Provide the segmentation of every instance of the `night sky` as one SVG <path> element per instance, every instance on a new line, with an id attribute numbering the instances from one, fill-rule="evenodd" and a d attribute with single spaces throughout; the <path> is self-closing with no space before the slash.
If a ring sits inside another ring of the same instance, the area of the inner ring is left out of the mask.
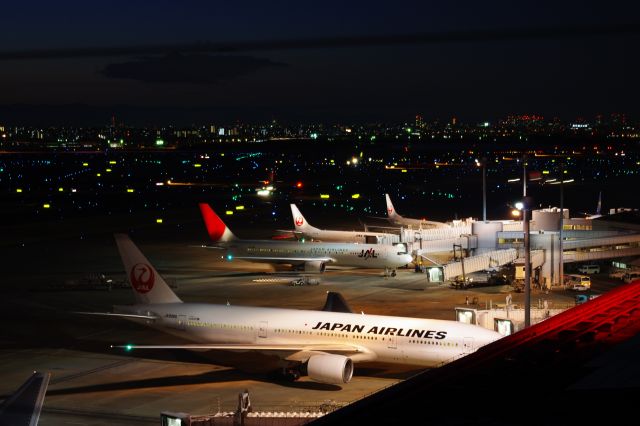
<path id="1" fill-rule="evenodd" d="M 81 121 L 87 117 L 72 111 L 97 107 L 100 112 L 128 109 L 129 120 L 148 123 L 182 115 L 213 117 L 207 121 L 270 119 L 320 121 L 326 120 L 383 121 L 408 120 L 419 112 L 427 119 L 491 120 L 513 113 L 533 113 L 569 119 L 599 113 L 624 112 L 635 118 L 640 118 L 640 4 L 628 1 L 591 1 L 481 2 L 371 1 L 275 2 L 152 1 L 133 0 L 127 1 L 43 1 L 5 2 L 0 15 L 0 49 L 1 53 L 40 49 L 89 48 L 187 44 L 199 42 L 223 43 L 285 41 L 362 36 L 387 36 L 432 33 L 443 34 L 444 42 L 287 49 L 248 50 L 222 53 L 143 53 L 106 57 L 0 60 L 0 121 L 28 121 L 30 112 L 51 111 L 51 106 L 74 105 L 61 110 Z M 614 27 L 636 24 L 636 32 L 572 37 L 551 36 L 524 39 L 507 36 L 510 30 L 558 28 L 587 28 Z M 447 36 L 462 31 L 485 31 L 508 30 L 500 40 L 447 41 Z"/>

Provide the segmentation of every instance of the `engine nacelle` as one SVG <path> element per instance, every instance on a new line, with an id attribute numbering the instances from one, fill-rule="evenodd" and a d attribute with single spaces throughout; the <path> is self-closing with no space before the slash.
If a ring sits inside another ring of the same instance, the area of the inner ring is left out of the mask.
<path id="1" fill-rule="evenodd" d="M 307 272 L 324 272 L 325 268 L 325 262 L 321 261 L 308 261 L 304 263 L 304 271 Z"/>
<path id="2" fill-rule="evenodd" d="M 328 354 L 324 355 L 315 355 L 310 358 L 307 365 L 307 371 L 308 375 L 312 380 L 323 383 L 332 384 L 340 384 L 347 383 L 351 380 L 353 373 L 353 361 L 349 358 L 341 355 Z"/>

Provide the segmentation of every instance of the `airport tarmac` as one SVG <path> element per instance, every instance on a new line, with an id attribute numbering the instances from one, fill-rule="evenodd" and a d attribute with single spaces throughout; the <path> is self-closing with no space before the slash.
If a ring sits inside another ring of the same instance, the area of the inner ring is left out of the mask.
<path id="1" fill-rule="evenodd" d="M 78 315 L 74 311 L 110 311 L 113 304 L 129 304 L 134 300 L 129 289 L 69 291 L 49 289 L 51 283 L 80 278 L 90 273 L 103 273 L 117 280 L 124 279 L 124 273 L 111 233 L 98 233 L 80 238 L 33 237 L 24 245 L 8 244 L 2 247 L 3 260 L 7 260 L 2 287 L 6 303 L 0 318 L 2 325 L 0 340 L 0 396 L 12 393 L 34 370 L 52 372 L 40 425 L 79 424 L 157 424 L 161 411 L 184 412 L 199 414 L 234 410 L 238 393 L 248 388 L 255 410 L 283 411 L 316 408 L 323 404 L 345 404 L 404 379 L 419 371 L 419 367 L 370 364 L 357 364 L 353 381 L 342 386 L 319 384 L 304 378 L 294 383 L 275 380 L 262 370 L 270 362 L 267 356 L 218 352 L 204 356 L 183 351 L 144 351 L 126 352 L 109 346 L 130 343 L 146 344 L 179 343 L 175 338 L 124 320 Z M 355 312 L 453 320 L 455 307 L 477 299 L 479 309 L 490 303 L 503 303 L 510 292 L 516 305 L 523 303 L 523 293 L 513 293 L 509 285 L 465 290 L 454 290 L 443 284 L 428 283 L 426 276 L 411 269 L 400 269 L 396 277 L 384 277 L 381 270 L 332 269 L 322 275 L 320 284 L 311 286 L 291 286 L 279 279 L 288 275 L 261 264 L 225 261 L 217 251 L 194 246 L 189 238 L 176 238 L 173 232 L 159 233 L 154 230 L 134 232 L 132 238 L 162 275 L 177 283 L 176 293 L 186 302 L 194 302 L 306 309 L 322 309 L 327 291 L 340 291 Z M 573 303 L 573 293 L 558 290 L 548 294 L 532 292 L 532 304 L 541 296 L 557 304 Z"/>

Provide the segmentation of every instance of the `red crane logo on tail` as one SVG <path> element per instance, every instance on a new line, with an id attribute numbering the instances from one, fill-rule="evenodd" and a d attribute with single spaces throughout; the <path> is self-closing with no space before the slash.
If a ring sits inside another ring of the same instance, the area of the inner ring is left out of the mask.
<path id="1" fill-rule="evenodd" d="M 304 222 L 303 218 L 300 216 L 298 216 L 295 218 L 295 222 L 296 226 L 302 226 Z"/>
<path id="2" fill-rule="evenodd" d="M 138 263 L 131 268 L 130 275 L 130 279 L 131 283 L 135 290 L 139 293 L 148 293 L 153 288 L 155 280 L 153 269 L 149 265 L 142 263 Z"/>

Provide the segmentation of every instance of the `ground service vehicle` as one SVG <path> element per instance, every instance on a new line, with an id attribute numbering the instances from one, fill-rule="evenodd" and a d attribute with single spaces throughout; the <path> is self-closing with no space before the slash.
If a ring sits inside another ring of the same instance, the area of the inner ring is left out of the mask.
<path id="1" fill-rule="evenodd" d="M 578 291 L 585 291 L 590 289 L 591 285 L 591 281 L 590 277 L 586 275 L 572 274 L 565 274 L 564 277 L 565 285 L 568 289 Z"/>

